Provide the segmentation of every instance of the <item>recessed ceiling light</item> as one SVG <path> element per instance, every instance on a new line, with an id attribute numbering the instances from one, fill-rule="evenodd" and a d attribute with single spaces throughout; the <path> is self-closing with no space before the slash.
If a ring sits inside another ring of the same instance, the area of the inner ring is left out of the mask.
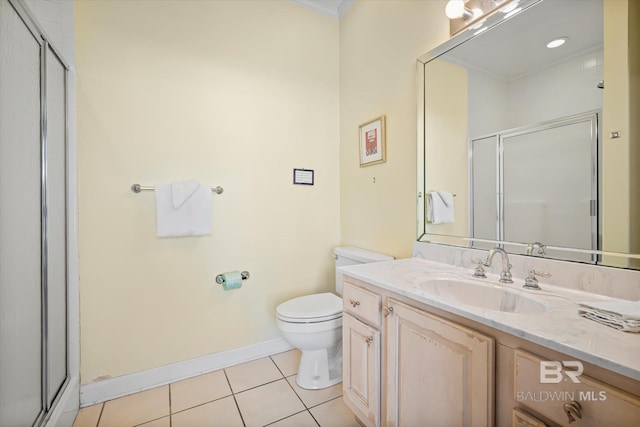
<path id="1" fill-rule="evenodd" d="M 567 42 L 569 38 L 567 37 L 559 37 L 552 40 L 547 43 L 546 47 L 551 49 L 554 48 L 561 46 Z"/>

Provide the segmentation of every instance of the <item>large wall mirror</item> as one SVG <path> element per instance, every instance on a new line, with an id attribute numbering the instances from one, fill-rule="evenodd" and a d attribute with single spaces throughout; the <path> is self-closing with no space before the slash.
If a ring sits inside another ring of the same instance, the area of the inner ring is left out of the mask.
<path id="1" fill-rule="evenodd" d="M 418 59 L 418 240 L 484 249 L 500 245 L 508 252 L 620 267 L 640 269 L 640 58 L 640 2 L 632 0 L 521 0 L 513 13 L 497 12 Z"/>

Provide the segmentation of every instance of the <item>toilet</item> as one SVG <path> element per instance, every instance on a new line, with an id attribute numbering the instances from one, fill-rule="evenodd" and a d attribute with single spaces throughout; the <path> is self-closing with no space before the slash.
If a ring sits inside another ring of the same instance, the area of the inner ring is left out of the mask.
<path id="1" fill-rule="evenodd" d="M 305 389 L 322 389 L 338 383 L 342 381 L 342 298 L 332 293 L 320 293 L 298 297 L 284 302 L 276 307 L 277 324 L 285 340 L 291 345 L 302 352 L 296 381 L 299 386 Z M 353 247 L 338 247 L 334 249 L 336 272 L 336 280 L 335 287 L 337 295 L 342 295 L 342 273 L 338 267 L 367 263 L 393 260 L 393 257 Z"/>

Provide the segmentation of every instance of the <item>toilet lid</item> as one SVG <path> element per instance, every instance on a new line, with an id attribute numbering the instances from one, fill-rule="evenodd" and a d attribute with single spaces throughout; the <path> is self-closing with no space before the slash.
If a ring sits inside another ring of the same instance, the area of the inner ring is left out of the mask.
<path id="1" fill-rule="evenodd" d="M 276 311 L 278 317 L 290 319 L 305 319 L 334 318 L 342 314 L 342 299 L 331 293 L 322 293 L 320 294 L 313 294 L 295 298 L 287 301 L 277 306 Z"/>

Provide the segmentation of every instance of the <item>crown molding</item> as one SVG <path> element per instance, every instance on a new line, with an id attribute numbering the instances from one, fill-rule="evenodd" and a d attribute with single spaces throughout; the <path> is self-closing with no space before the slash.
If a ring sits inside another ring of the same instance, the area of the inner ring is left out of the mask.
<path id="1" fill-rule="evenodd" d="M 288 0 L 291 2 L 312 10 L 337 19 L 341 18 L 346 12 L 355 2 L 355 0 Z"/>

